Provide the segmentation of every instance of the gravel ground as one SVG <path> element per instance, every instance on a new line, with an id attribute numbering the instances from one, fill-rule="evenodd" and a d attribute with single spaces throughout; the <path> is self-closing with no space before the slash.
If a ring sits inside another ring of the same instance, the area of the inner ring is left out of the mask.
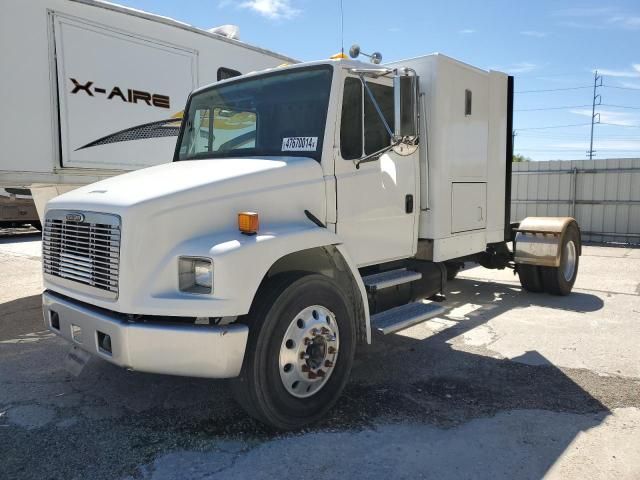
<path id="1" fill-rule="evenodd" d="M 100 360 L 91 360 L 77 376 L 65 369 L 68 344 L 44 330 L 40 312 L 41 272 L 39 237 L 31 231 L 3 231 L 0 240 L 0 479 L 139 478 L 143 479 L 268 478 L 295 476 L 370 478 L 640 478 L 640 274 L 640 249 L 589 246 L 584 249 L 577 286 L 572 296 L 561 298 L 523 293 L 512 273 L 469 268 L 450 284 L 444 315 L 395 335 L 374 338 L 374 344 L 360 349 L 347 391 L 325 421 L 305 431 L 284 435 L 269 430 L 247 417 L 231 399 L 225 382 L 126 372 Z"/>

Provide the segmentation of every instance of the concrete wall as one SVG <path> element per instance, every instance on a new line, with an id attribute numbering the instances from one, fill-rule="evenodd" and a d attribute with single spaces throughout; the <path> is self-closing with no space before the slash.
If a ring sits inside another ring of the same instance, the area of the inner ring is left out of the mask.
<path id="1" fill-rule="evenodd" d="M 604 160 L 550 161 L 513 163 L 512 175 L 512 195 L 511 222 L 517 222 L 528 216 L 572 216 L 576 218 L 582 231 L 584 241 L 629 243 L 640 244 L 640 159 L 608 159 Z"/>

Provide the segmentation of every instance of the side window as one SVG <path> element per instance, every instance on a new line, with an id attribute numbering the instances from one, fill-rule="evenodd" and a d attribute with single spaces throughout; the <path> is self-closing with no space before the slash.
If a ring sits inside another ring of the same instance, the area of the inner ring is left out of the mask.
<path id="1" fill-rule="evenodd" d="M 472 91 L 467 89 L 465 91 L 465 116 L 469 116 L 472 115 Z"/>
<path id="2" fill-rule="evenodd" d="M 365 140 L 365 154 L 370 154 L 390 145 L 390 137 L 371 100 L 368 94 L 365 94 L 364 116 Z M 394 108 L 393 87 L 371 83 L 367 83 L 378 104 L 387 123 L 392 131 L 394 130 Z"/>
<path id="3" fill-rule="evenodd" d="M 190 137 L 189 150 L 184 152 L 185 154 L 194 155 L 211 151 L 212 146 L 209 140 L 210 138 L 210 130 L 213 126 L 210 120 L 210 109 L 207 108 L 203 109 L 196 109 L 193 114 L 193 117 L 189 118 L 185 134 Z"/>
<path id="4" fill-rule="evenodd" d="M 340 137 L 341 154 L 342 158 L 349 160 L 361 158 L 362 154 L 362 86 L 359 79 L 348 77 L 345 81 L 341 118 Z"/>
<path id="5" fill-rule="evenodd" d="M 217 72 L 217 80 L 219 81 L 238 76 L 242 75 L 241 72 L 231 69 L 224 67 L 220 67 Z"/>

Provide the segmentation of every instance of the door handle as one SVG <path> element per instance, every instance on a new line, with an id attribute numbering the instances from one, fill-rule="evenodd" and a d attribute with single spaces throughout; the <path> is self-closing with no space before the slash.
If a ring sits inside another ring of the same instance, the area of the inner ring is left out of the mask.
<path id="1" fill-rule="evenodd" d="M 408 215 L 409 214 L 413 213 L 414 206 L 414 202 L 413 195 L 408 193 L 405 197 L 405 211 Z"/>

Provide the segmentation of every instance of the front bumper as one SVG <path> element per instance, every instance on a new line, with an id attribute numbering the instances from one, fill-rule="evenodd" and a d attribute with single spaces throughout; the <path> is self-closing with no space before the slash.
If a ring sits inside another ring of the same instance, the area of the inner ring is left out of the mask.
<path id="1" fill-rule="evenodd" d="M 212 378 L 230 378 L 240 375 L 248 334 L 248 327 L 239 323 L 224 326 L 130 323 L 107 311 L 90 307 L 59 296 L 46 290 L 43 294 L 43 310 L 46 327 L 54 333 L 63 337 L 89 353 L 124 368 L 153 373 Z M 111 352 L 100 347 L 98 336 L 109 335 L 111 344 Z"/>

